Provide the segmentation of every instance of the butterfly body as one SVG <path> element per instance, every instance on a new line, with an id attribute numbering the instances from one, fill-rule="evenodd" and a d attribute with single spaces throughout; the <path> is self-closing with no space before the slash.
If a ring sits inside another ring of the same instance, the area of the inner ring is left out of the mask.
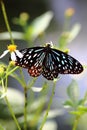
<path id="1" fill-rule="evenodd" d="M 44 47 L 38 47 L 26 48 L 19 51 L 24 55 L 22 56 L 24 57 L 20 58 L 16 56 L 16 60 L 15 64 L 18 66 L 20 66 L 28 69 L 28 72 L 31 76 L 36 77 L 42 74 L 45 78 L 49 80 L 53 80 L 53 79 L 58 77 L 58 74 L 78 74 L 82 72 L 83 70 L 83 68 L 79 61 L 76 60 L 76 59 L 69 55 L 59 50 L 52 48 L 51 47 L 50 43 L 49 43 Z"/>

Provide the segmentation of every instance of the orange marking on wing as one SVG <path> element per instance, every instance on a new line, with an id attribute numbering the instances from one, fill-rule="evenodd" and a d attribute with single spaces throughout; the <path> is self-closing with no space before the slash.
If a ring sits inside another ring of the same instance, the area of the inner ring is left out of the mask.
<path id="1" fill-rule="evenodd" d="M 36 77 L 38 76 L 41 75 L 42 71 L 42 67 L 40 66 L 37 67 L 33 66 L 32 67 L 28 69 L 28 73 L 31 75 L 29 76 Z"/>

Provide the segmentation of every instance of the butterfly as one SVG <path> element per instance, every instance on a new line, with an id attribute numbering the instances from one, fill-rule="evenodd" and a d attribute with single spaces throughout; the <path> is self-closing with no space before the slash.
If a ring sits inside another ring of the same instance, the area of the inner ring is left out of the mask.
<path id="1" fill-rule="evenodd" d="M 59 74 L 78 74 L 82 72 L 83 71 L 83 67 L 78 60 L 77 60 L 71 56 L 67 54 L 66 53 L 56 49 L 52 48 L 51 43 L 47 43 L 46 46 L 42 47 L 39 46 L 37 47 L 26 48 L 19 51 L 23 54 L 23 57 L 21 58 L 20 59 L 17 55 L 16 58 L 15 65 L 25 68 L 29 69 L 28 70 L 28 73 L 33 77 L 37 77 L 41 75 L 41 74 L 48 80 L 53 80 L 58 77 Z"/>

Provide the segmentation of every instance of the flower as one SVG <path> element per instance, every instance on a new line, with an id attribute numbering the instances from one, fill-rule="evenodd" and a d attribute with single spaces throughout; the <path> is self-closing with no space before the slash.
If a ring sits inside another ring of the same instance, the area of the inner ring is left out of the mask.
<path id="1" fill-rule="evenodd" d="M 68 8 L 65 12 L 65 16 L 70 17 L 74 15 L 75 11 L 75 9 L 73 8 Z"/>
<path id="2" fill-rule="evenodd" d="M 20 51 L 16 49 L 17 47 L 18 46 L 14 45 L 11 44 L 7 46 L 7 51 L 6 49 L 0 57 L 0 59 L 3 58 L 9 51 L 11 54 L 11 59 L 12 61 L 16 61 L 16 55 L 20 58 L 24 57 L 22 56 L 24 55 L 20 52 L 18 52 Z"/>

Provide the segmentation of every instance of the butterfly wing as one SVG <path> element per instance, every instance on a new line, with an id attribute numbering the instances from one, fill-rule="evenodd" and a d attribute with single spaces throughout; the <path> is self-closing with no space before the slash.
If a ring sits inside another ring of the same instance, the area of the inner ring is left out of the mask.
<path id="1" fill-rule="evenodd" d="M 17 55 L 16 57 L 17 59 L 15 64 L 17 65 L 28 69 L 28 72 L 31 76 L 36 77 L 40 75 L 41 73 L 46 79 L 50 80 L 54 80 L 52 79 L 57 78 L 58 74 L 78 74 L 82 72 L 83 70 L 83 68 L 79 61 L 76 60 L 76 59 L 69 55 L 59 50 L 53 49 L 48 46 L 44 47 L 39 47 L 27 48 L 19 51 L 23 54 L 23 57 L 21 58 L 20 59 Z"/>
<path id="2" fill-rule="evenodd" d="M 17 57 L 16 64 L 16 65 L 26 68 L 28 68 L 28 71 L 31 76 L 36 77 L 40 75 L 42 71 L 42 66 L 43 60 L 45 56 L 45 54 L 43 52 L 43 47 L 35 47 L 31 48 L 27 48 L 19 51 L 23 54 L 23 57 L 21 58 Z"/>
<path id="3" fill-rule="evenodd" d="M 50 53 L 47 53 L 44 59 L 43 64 L 43 69 L 42 74 L 45 78 L 49 80 L 54 80 L 52 79 L 57 78 L 58 74 L 57 64 L 56 66 L 54 58 L 52 55 L 51 51 L 48 52 Z"/>
<path id="4" fill-rule="evenodd" d="M 82 72 L 83 70 L 83 68 L 79 61 L 76 60 L 76 59 L 69 55 L 59 50 L 54 49 L 50 49 L 49 53 L 47 53 L 45 58 L 43 62 L 43 68 L 42 75 L 49 80 L 54 80 L 52 79 L 57 78 L 58 74 L 78 74 Z"/>
<path id="5" fill-rule="evenodd" d="M 57 64 L 57 69 L 60 74 L 78 74 L 82 72 L 83 70 L 83 68 L 79 61 L 74 58 L 71 56 L 59 50 L 53 49 L 52 50 L 52 57 L 54 57 L 54 61 L 56 66 Z"/>

